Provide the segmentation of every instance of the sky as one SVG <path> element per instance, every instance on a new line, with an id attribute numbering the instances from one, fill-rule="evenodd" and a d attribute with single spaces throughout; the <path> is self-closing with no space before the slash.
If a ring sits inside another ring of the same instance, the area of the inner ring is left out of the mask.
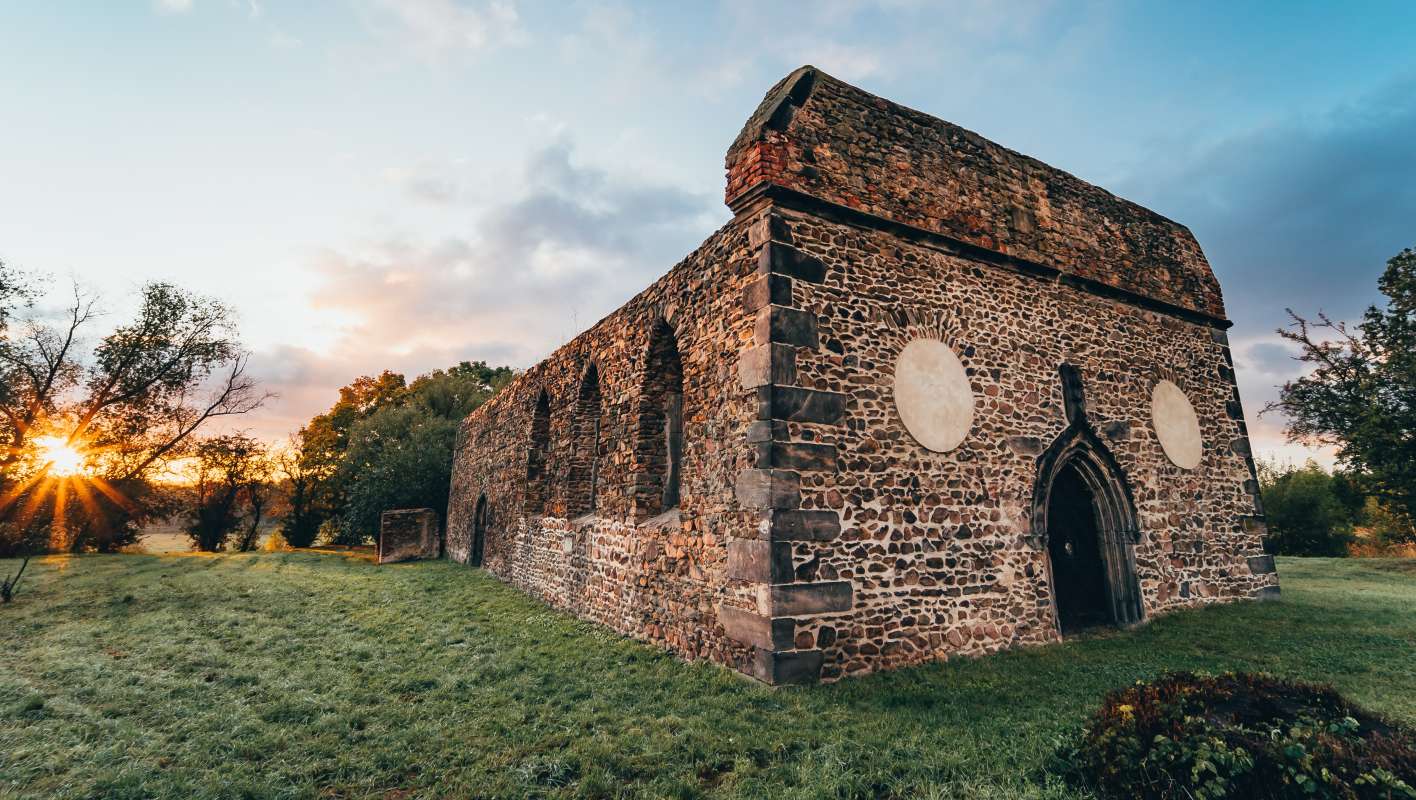
<path id="1" fill-rule="evenodd" d="M 868 90 L 978 132 L 1189 225 L 1202 244 L 1224 290 L 1241 392 L 1258 454 L 1292 462 L 1329 453 L 1285 443 L 1281 417 L 1257 413 L 1301 367 L 1275 332 L 1291 309 L 1352 320 L 1379 297 L 1374 284 L 1387 259 L 1416 239 L 1416 3 L 1399 2 L 1055 2 L 1024 0 L 629 3 L 524 3 L 513 0 L 90 0 L 0 5 L 0 261 L 51 277 L 57 305 L 72 279 L 101 296 L 109 325 L 129 314 L 141 283 L 166 279 L 235 307 L 254 373 L 277 398 L 236 425 L 275 442 L 333 403 L 340 385 L 387 368 L 411 376 L 468 359 L 528 367 L 656 279 L 730 217 L 722 201 L 724 152 L 769 86 L 808 62 Z"/>

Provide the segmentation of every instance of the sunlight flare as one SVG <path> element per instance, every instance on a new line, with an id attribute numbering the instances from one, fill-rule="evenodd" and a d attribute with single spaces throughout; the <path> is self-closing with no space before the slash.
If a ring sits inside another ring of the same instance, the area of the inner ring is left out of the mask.
<path id="1" fill-rule="evenodd" d="M 62 437 L 54 436 L 44 436 L 33 439 L 33 443 L 41 460 L 49 465 L 49 474 L 58 477 L 70 477 L 84 472 L 85 456 L 81 451 Z"/>

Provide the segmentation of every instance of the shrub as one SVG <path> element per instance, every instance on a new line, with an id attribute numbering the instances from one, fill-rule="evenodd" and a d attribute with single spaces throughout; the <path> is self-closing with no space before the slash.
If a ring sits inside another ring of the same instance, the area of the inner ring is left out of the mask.
<path id="1" fill-rule="evenodd" d="M 1275 468 L 1267 465 L 1260 477 L 1263 504 L 1266 515 L 1268 532 L 1264 548 L 1270 552 L 1285 555 L 1316 556 L 1342 556 L 1347 554 L 1347 547 L 1353 541 L 1352 520 L 1338 493 L 1333 476 L 1324 471 L 1316 463 L 1310 462 L 1302 467 Z"/>
<path id="2" fill-rule="evenodd" d="M 1073 780 L 1106 798 L 1322 798 L 1365 799 L 1416 798 L 1416 735 L 1348 703 L 1330 687 L 1289 682 L 1269 677 L 1244 673 L 1214 676 L 1174 673 L 1110 693 L 1086 726 L 1079 745 L 1063 755 Z"/>

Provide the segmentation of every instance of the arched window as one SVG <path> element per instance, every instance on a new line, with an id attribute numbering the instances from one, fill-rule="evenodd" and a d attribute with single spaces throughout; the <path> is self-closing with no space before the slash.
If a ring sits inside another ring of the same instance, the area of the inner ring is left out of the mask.
<path id="1" fill-rule="evenodd" d="M 598 480 L 601 425 L 601 397 L 597 367 L 592 363 L 586 371 L 576 401 L 574 419 L 574 445 L 567 496 L 568 500 L 568 516 L 574 517 L 595 512 L 596 506 L 596 493 Z"/>
<path id="2" fill-rule="evenodd" d="M 640 518 L 656 515 L 679 505 L 683 434 L 683 370 L 674 330 L 661 318 L 651 331 L 638 410 L 638 431 L 635 447 L 637 470 L 634 493 L 635 513 Z"/>
<path id="3" fill-rule="evenodd" d="M 482 567 L 486 536 L 489 523 L 489 513 L 486 496 L 482 493 L 475 504 L 472 539 L 470 543 L 468 562 L 473 567 Z"/>
<path id="4" fill-rule="evenodd" d="M 534 407 L 531 425 L 526 475 L 526 500 L 525 505 L 527 513 L 540 514 L 545 512 L 549 474 L 550 436 L 550 404 L 547 392 L 542 389 Z"/>

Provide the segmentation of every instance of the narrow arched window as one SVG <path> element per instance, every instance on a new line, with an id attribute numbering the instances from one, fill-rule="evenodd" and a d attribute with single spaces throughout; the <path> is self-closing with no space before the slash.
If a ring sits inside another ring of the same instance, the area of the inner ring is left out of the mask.
<path id="1" fill-rule="evenodd" d="M 569 516 L 574 517 L 594 512 L 596 508 L 596 495 L 600 464 L 601 412 L 601 396 L 597 367 L 592 363 L 587 369 L 578 393 L 574 417 L 574 447 L 567 495 Z"/>
<path id="2" fill-rule="evenodd" d="M 636 515 L 643 519 L 679 506 L 683 441 L 683 370 L 675 332 L 662 318 L 655 325 L 650 334 L 645 371 L 640 397 L 635 451 L 638 470 L 635 483 L 634 499 Z"/>
<path id="3" fill-rule="evenodd" d="M 550 436 L 550 401 L 546 390 L 541 390 L 533 411 L 530 431 L 526 473 L 526 512 L 534 514 L 544 513 L 547 500 L 547 488 L 549 476 Z"/>

